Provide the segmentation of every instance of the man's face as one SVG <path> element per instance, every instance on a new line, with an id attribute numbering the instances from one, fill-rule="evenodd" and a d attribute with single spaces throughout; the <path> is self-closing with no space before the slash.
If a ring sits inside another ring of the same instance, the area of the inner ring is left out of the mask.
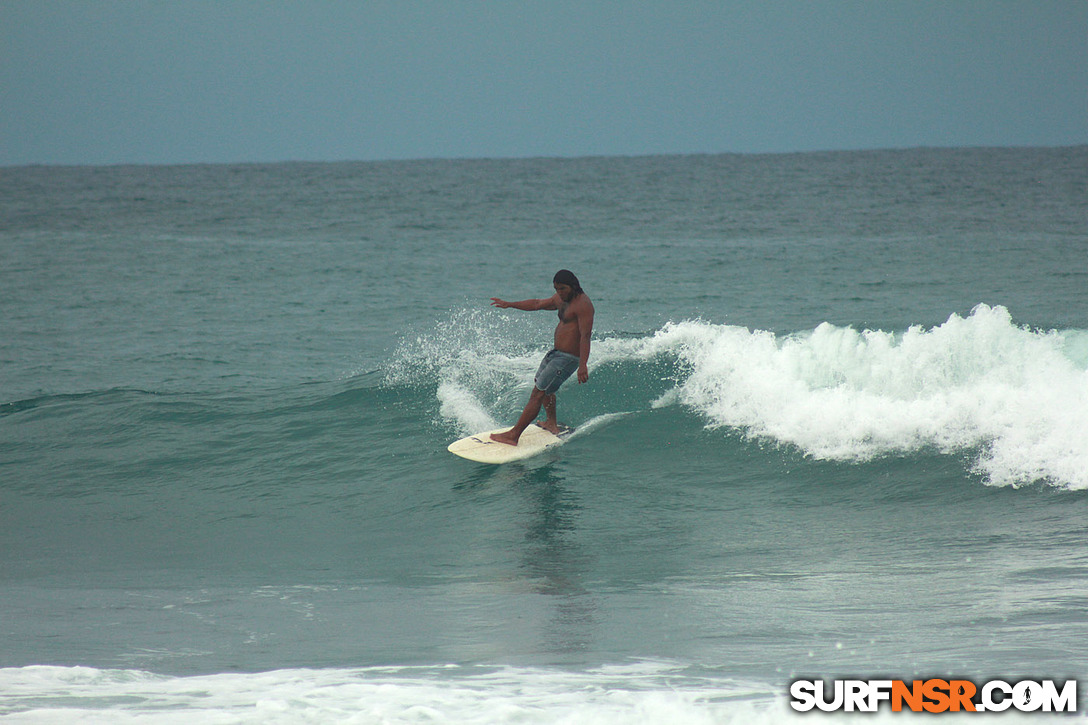
<path id="1" fill-rule="evenodd" d="M 564 302 L 569 302 L 573 297 L 574 292 L 571 286 L 559 283 L 554 283 L 553 285 L 555 290 Z"/>

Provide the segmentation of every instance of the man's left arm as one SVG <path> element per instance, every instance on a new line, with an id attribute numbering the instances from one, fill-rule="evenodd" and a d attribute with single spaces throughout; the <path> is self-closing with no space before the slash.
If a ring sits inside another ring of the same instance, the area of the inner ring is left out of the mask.
<path id="1" fill-rule="evenodd" d="M 579 344 L 579 365 L 577 373 L 578 383 L 585 383 L 588 379 L 588 360 L 590 352 L 594 310 L 592 303 L 587 303 L 584 308 L 578 314 L 578 320 L 580 337 Z"/>

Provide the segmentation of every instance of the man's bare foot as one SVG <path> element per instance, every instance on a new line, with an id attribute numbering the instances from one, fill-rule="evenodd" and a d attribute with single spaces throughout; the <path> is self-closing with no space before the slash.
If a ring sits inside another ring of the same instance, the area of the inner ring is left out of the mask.
<path id="1" fill-rule="evenodd" d="M 557 422 L 553 421 L 546 421 L 536 423 L 539 427 L 555 435 L 559 434 L 560 429 Z"/>
<path id="2" fill-rule="evenodd" d="M 493 441 L 515 446 L 518 444 L 518 436 L 514 436 L 512 430 L 501 433 L 493 433 L 489 436 Z"/>

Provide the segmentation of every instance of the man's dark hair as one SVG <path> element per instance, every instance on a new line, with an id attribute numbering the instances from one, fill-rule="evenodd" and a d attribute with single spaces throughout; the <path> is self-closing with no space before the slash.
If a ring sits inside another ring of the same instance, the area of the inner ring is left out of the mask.
<path id="1" fill-rule="evenodd" d="M 578 279 L 573 272 L 565 269 L 560 269 L 555 275 L 553 279 L 553 284 L 561 284 L 566 285 L 572 288 L 577 295 L 583 292 Z"/>

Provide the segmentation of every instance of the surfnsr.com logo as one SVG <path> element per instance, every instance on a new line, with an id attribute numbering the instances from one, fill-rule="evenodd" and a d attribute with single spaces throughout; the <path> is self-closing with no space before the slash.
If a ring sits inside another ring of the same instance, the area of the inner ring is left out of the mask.
<path id="1" fill-rule="evenodd" d="M 1002 712 L 1011 709 L 1022 712 L 1075 712 L 1077 708 L 1077 680 L 1068 680 L 1060 685 L 1054 680 L 1025 680 L 1013 683 L 995 679 L 979 685 L 964 679 L 934 679 L 906 681 L 900 680 L 835 680 L 831 683 L 818 680 L 794 680 L 790 687 L 790 705 L 795 711 L 806 712 L 816 709 L 822 711 L 877 712 L 882 703 L 888 703 L 893 712 L 908 711 L 933 713 L 956 712 Z"/>

